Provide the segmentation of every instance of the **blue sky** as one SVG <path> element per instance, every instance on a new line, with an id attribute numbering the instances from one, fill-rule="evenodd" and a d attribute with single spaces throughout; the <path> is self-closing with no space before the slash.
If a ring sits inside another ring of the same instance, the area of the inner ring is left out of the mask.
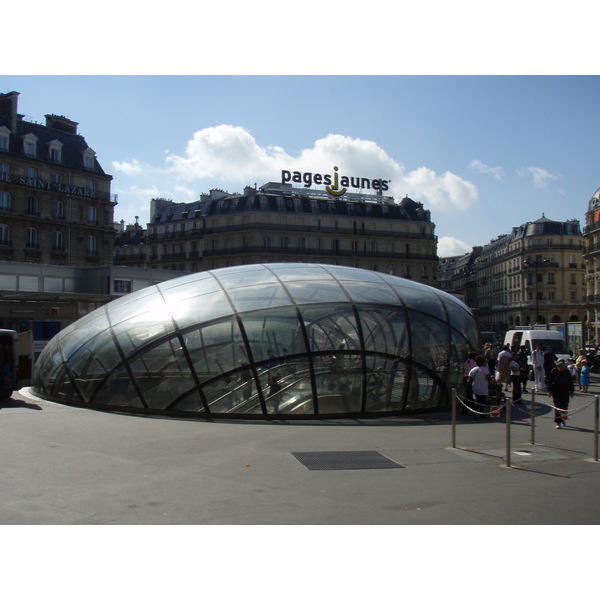
<path id="1" fill-rule="evenodd" d="M 521 19 L 514 21 L 505 11 L 495 14 L 496 28 L 486 23 L 485 35 L 468 19 L 456 20 L 449 29 L 445 20 L 461 14 L 456 8 L 470 3 L 458 2 L 451 15 L 445 3 L 424 2 L 401 22 L 390 24 L 375 9 L 388 5 L 376 0 L 354 34 L 344 38 L 319 35 L 334 42 L 315 48 L 296 33 L 316 24 L 308 8 L 319 6 L 322 24 L 336 18 L 339 30 L 351 28 L 353 16 L 335 10 L 345 4 L 306 2 L 283 33 L 261 22 L 258 33 L 241 19 L 215 31 L 178 17 L 176 26 L 168 13 L 124 14 L 126 18 L 109 22 L 103 11 L 97 18 L 114 43 L 86 45 L 83 63 L 52 62 L 52 74 L 39 75 L 39 51 L 29 61 L 10 63 L 13 71 L 0 76 L 0 92 L 20 91 L 19 112 L 40 123 L 48 112 L 74 119 L 106 172 L 113 176 L 112 192 L 118 194 L 115 221 L 147 223 L 151 197 L 166 197 L 178 202 L 193 201 L 213 187 L 240 193 L 245 186 L 280 180 L 282 169 L 328 173 L 337 165 L 344 175 L 390 179 L 390 192 L 399 202 L 406 194 L 432 211 L 441 256 L 460 254 L 510 231 L 514 227 L 545 215 L 554 220 L 578 219 L 583 223 L 588 201 L 600 185 L 600 77 L 588 66 L 596 61 L 580 40 L 592 45 L 592 36 L 564 35 L 571 19 L 587 24 L 585 14 L 567 15 L 546 5 L 543 17 L 519 4 Z M 376 22 L 379 53 L 358 43 Z M 434 3 L 442 7 L 436 22 L 414 27 Z M 154 36 L 125 26 L 139 21 L 163 28 Z M 47 32 L 48 24 L 39 16 L 37 26 Z M 579 74 L 568 74 L 575 63 Z"/>
<path id="2" fill-rule="evenodd" d="M 19 91 L 19 112 L 42 123 L 46 113 L 60 114 L 79 122 L 79 131 L 97 153 L 102 168 L 113 176 L 112 191 L 120 197 L 115 220 L 148 222 L 151 197 L 165 197 L 185 203 L 214 187 L 231 192 L 243 191 L 243 186 L 281 180 L 281 169 L 330 173 L 334 165 L 347 175 L 391 179 L 391 192 L 398 201 L 407 194 L 430 210 L 440 241 L 440 254 L 461 253 L 473 245 L 481 245 L 516 226 L 543 216 L 556 220 L 583 219 L 588 201 L 600 184 L 600 109 L 600 76 L 83 76 L 1 76 L 0 91 Z"/>

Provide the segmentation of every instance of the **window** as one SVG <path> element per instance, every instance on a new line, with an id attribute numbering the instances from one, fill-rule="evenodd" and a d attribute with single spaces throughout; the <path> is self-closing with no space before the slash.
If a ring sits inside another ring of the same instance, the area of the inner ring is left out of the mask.
<path id="1" fill-rule="evenodd" d="M 0 151 L 5 151 L 5 152 L 9 150 L 10 130 L 3 125 L 0 129 Z"/>
<path id="2" fill-rule="evenodd" d="M 11 200 L 11 196 L 10 192 L 0 191 L 0 211 L 5 212 L 10 212 L 12 207 Z"/>
<path id="3" fill-rule="evenodd" d="M 90 148 L 86 148 L 83 152 L 83 160 L 84 168 L 89 169 L 93 169 L 95 162 L 95 152 Z"/>
<path id="4" fill-rule="evenodd" d="M 27 236 L 26 247 L 29 249 L 38 249 L 38 233 L 37 229 L 33 228 L 27 228 Z"/>
<path id="5" fill-rule="evenodd" d="M 23 150 L 25 155 L 29 157 L 35 157 L 37 148 L 37 138 L 34 134 L 29 134 L 23 136 Z"/>
<path id="6" fill-rule="evenodd" d="M 576 285 L 576 274 L 572 273 L 571 275 L 570 273 L 570 281 L 571 285 Z"/>
<path id="7" fill-rule="evenodd" d="M 26 213 L 30 216 L 39 216 L 39 203 L 37 198 L 35 197 L 28 197 L 28 213 Z"/>
<path id="8" fill-rule="evenodd" d="M 0 246 L 10 246 L 10 228 L 8 225 L 4 224 L 0 224 Z"/>
<path id="9" fill-rule="evenodd" d="M 62 153 L 62 144 L 59 140 L 54 140 L 48 143 L 49 149 L 49 156 L 51 161 L 57 163 L 61 163 Z"/>
<path id="10" fill-rule="evenodd" d="M 54 234 L 53 250 L 62 252 L 63 250 L 64 252 L 64 235 L 62 231 L 55 231 Z"/>
<path id="11" fill-rule="evenodd" d="M 92 255 L 96 255 L 97 253 L 97 238 L 94 236 L 88 236 L 87 241 L 87 247 L 86 249 L 88 254 Z"/>
<path id="12" fill-rule="evenodd" d="M 27 177 L 31 179 L 36 179 L 38 175 L 38 172 L 36 168 L 30 167 L 27 170 Z"/>
<path id="13" fill-rule="evenodd" d="M 93 180 L 88 180 L 87 184 L 87 188 L 90 193 L 91 197 L 96 197 L 97 183 Z"/>
<path id="14" fill-rule="evenodd" d="M 92 206 L 89 206 L 87 210 L 87 220 L 88 224 L 95 225 L 97 224 L 97 211 L 96 207 Z"/>
<path id="15" fill-rule="evenodd" d="M 64 202 L 60 200 L 56 200 L 54 206 L 54 217 L 58 219 L 63 219 L 65 218 L 64 213 Z"/>
<path id="16" fill-rule="evenodd" d="M 10 164 L 2 162 L 1 164 L 0 162 L 0 180 L 10 180 L 11 171 L 10 166 Z"/>
<path id="17" fill-rule="evenodd" d="M 124 280 L 114 279 L 114 293 L 131 293 L 132 289 L 131 282 L 130 280 Z"/>
<path id="18" fill-rule="evenodd" d="M 53 173 L 52 176 L 52 183 L 55 184 L 59 185 L 62 184 L 62 175 L 58 173 Z"/>

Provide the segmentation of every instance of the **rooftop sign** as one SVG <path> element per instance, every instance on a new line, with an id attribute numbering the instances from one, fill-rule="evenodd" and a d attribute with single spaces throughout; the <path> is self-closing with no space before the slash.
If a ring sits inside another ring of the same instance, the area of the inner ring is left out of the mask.
<path id="1" fill-rule="evenodd" d="M 309 188 L 313 185 L 326 185 L 325 189 L 331 196 L 338 197 L 342 196 L 351 188 L 358 190 L 375 190 L 378 192 L 388 191 L 391 180 L 375 179 L 356 177 L 340 176 L 338 173 L 338 166 L 333 166 L 334 175 L 317 173 L 281 170 L 281 184 L 291 183 L 290 182 L 303 184 L 305 188 Z"/>

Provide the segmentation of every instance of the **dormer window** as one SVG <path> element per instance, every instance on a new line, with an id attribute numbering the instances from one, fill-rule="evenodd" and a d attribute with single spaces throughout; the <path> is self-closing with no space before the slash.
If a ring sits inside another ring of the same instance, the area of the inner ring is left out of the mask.
<path id="1" fill-rule="evenodd" d="M 93 169 L 95 164 L 95 160 L 96 154 L 91 148 L 86 148 L 83 152 L 83 158 L 84 168 L 89 169 Z"/>
<path id="2" fill-rule="evenodd" d="M 23 151 L 26 156 L 31 157 L 36 157 L 37 149 L 37 138 L 34 134 L 30 133 L 22 137 L 23 141 Z"/>
<path id="3" fill-rule="evenodd" d="M 9 151 L 10 130 L 4 126 L 0 126 L 0 151 Z"/>
<path id="4" fill-rule="evenodd" d="M 48 144 L 49 148 L 49 156 L 51 161 L 55 163 L 60 163 L 62 159 L 62 148 L 63 144 L 58 140 L 53 140 Z"/>

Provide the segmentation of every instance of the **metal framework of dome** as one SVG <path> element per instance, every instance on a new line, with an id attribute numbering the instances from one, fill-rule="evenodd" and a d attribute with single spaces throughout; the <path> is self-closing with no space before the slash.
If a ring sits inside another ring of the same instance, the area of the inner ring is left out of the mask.
<path id="1" fill-rule="evenodd" d="M 404 414 L 441 408 L 449 403 L 448 387 L 459 385 L 465 355 L 477 345 L 477 328 L 471 311 L 455 297 L 434 288 L 402 278 L 366 270 L 338 266 L 296 263 L 246 265 L 195 273 L 149 287 L 110 302 L 67 327 L 50 341 L 36 363 L 32 391 L 40 397 L 63 403 L 108 410 L 195 417 L 275 418 Z"/>

